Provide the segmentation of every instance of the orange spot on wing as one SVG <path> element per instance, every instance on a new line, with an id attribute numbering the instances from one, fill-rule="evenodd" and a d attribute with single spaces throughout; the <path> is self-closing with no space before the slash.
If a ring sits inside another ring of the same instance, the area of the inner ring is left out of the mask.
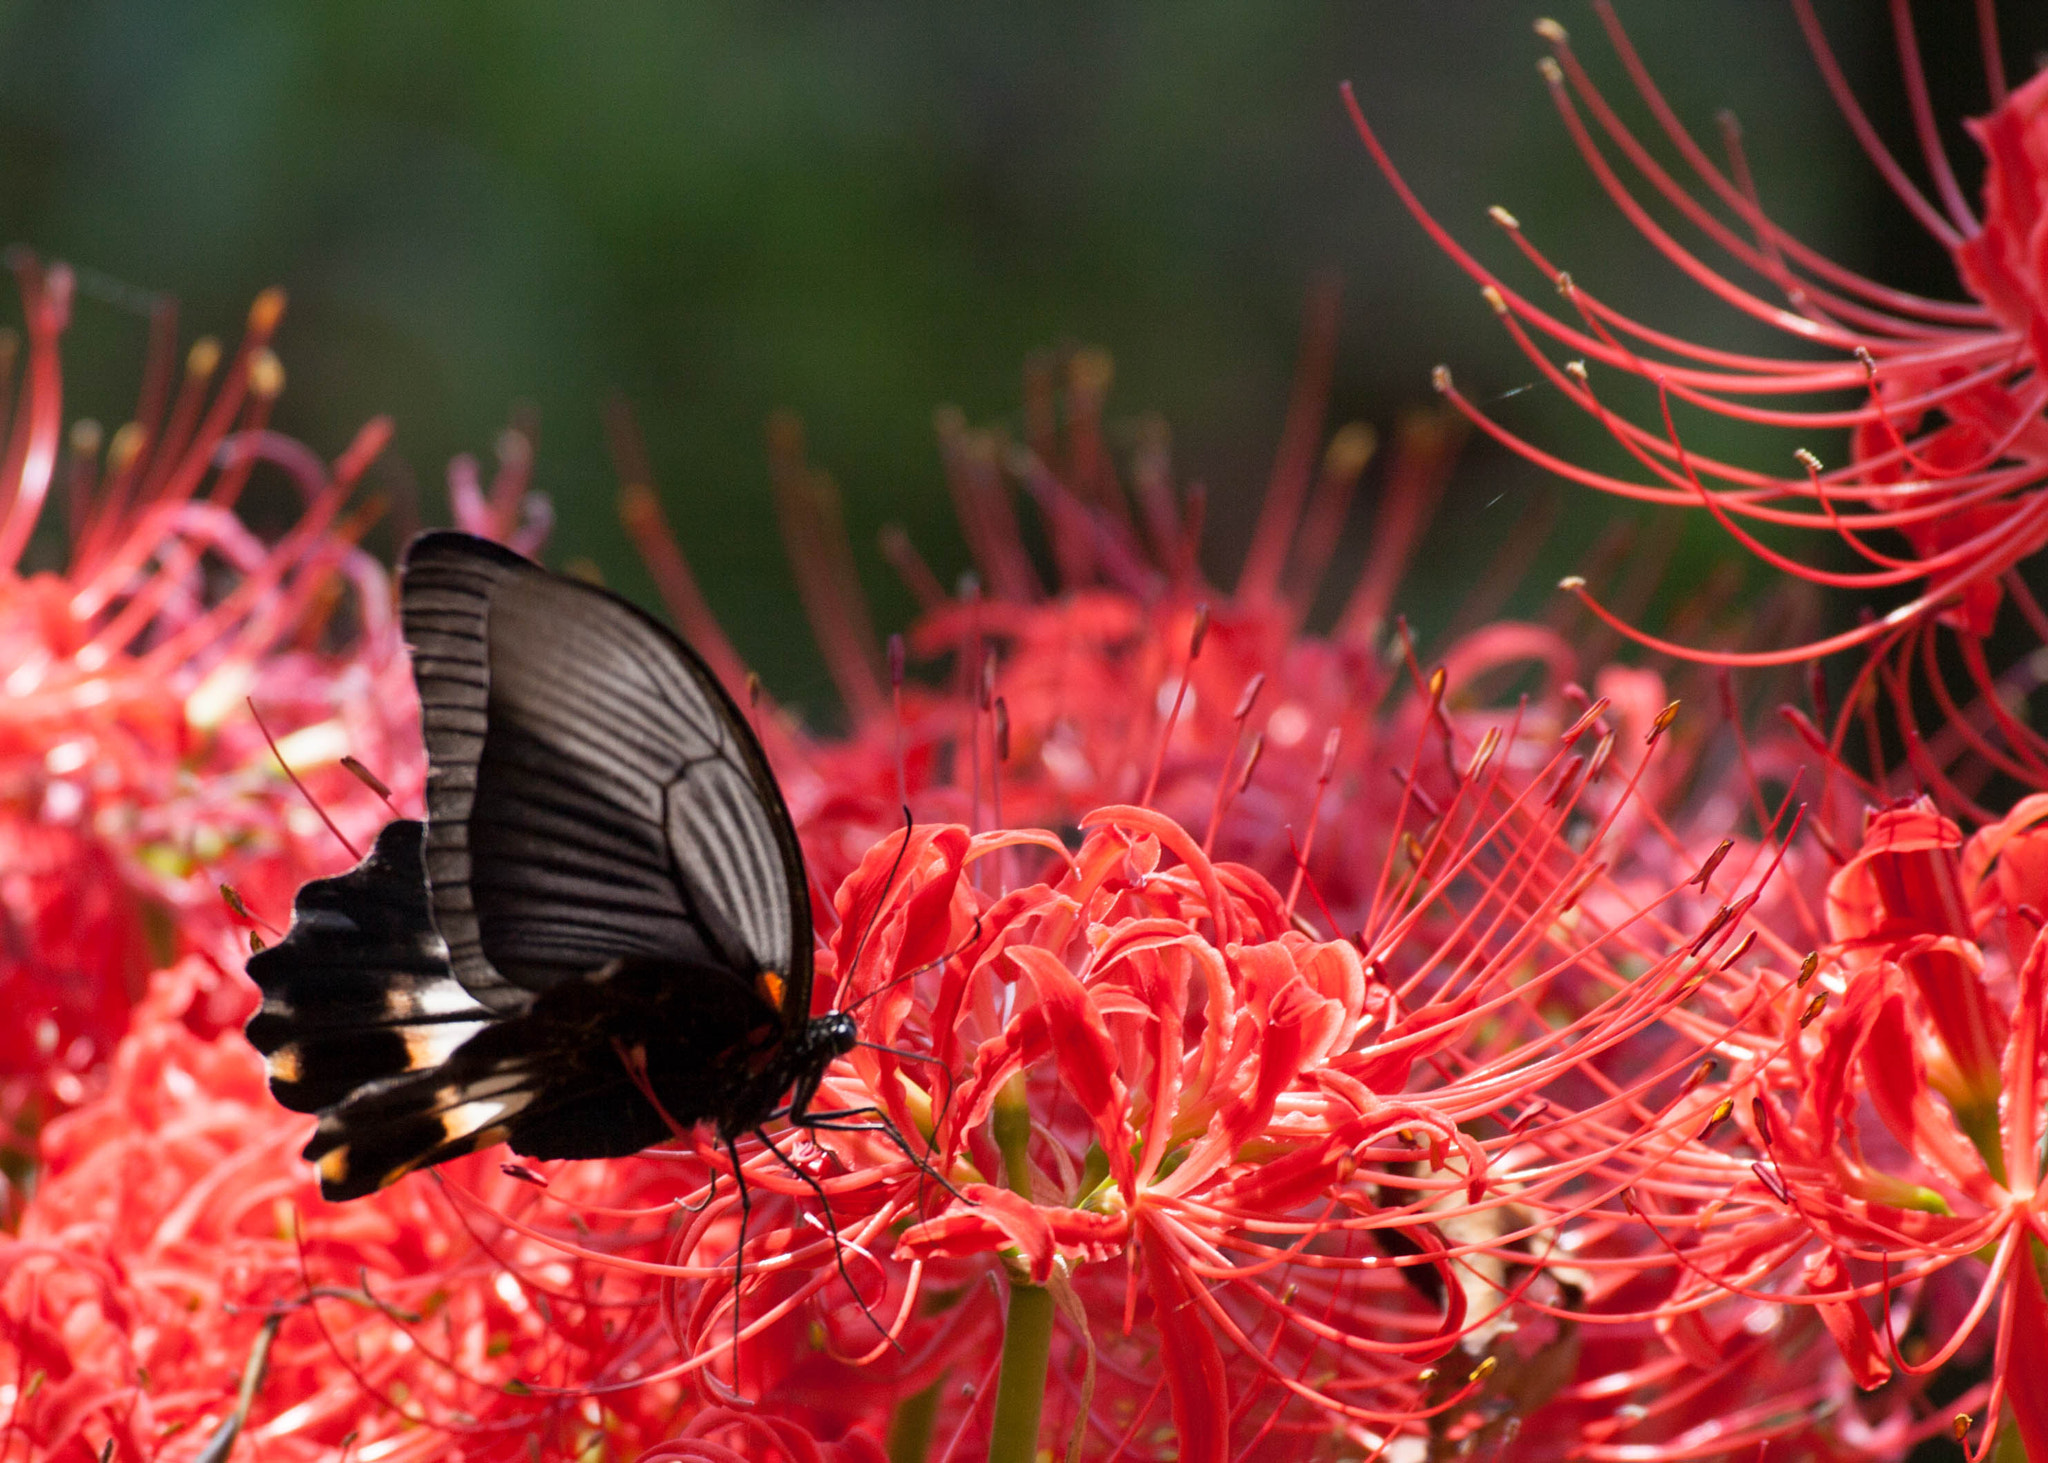
<path id="1" fill-rule="evenodd" d="M 769 970 L 762 970 L 757 977 L 757 989 L 765 1001 L 779 1014 L 782 1010 L 787 991 L 786 983 L 779 973 Z"/>

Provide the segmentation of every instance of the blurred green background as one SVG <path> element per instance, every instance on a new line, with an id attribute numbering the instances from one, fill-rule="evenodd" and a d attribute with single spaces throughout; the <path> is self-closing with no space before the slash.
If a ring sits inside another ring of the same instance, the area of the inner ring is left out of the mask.
<path id="1" fill-rule="evenodd" d="M 872 547 L 879 526 L 899 521 L 944 576 L 964 564 L 930 434 L 933 407 L 954 402 L 977 422 L 1016 421 L 1020 362 L 1036 348 L 1086 342 L 1114 353 L 1113 419 L 1157 411 L 1172 425 L 1180 474 L 1211 486 L 1211 569 L 1230 570 L 1279 433 L 1308 283 L 1333 268 L 1346 283 L 1332 419 L 1390 424 L 1444 360 L 1482 401 L 1533 380 L 1471 288 L 1399 209 L 1348 128 L 1335 88 L 1346 77 L 1428 204 L 1500 270 L 1544 293 L 1483 218 L 1497 201 L 1585 285 L 1673 331 L 1722 345 L 1770 348 L 1773 339 L 1687 285 L 1608 206 L 1575 156 L 1535 71 L 1534 8 L 1494 3 L 787 4 L 390 0 L 292 4 L 66 0 L 0 8 L 0 234 L 89 270 L 69 356 L 69 414 L 122 419 L 145 332 L 134 298 L 162 290 L 180 299 L 186 333 L 234 334 L 255 291 L 282 283 L 293 301 L 278 346 L 290 375 L 277 423 L 330 455 L 375 412 L 399 423 L 384 482 L 417 484 L 429 518 L 440 518 L 448 457 L 489 447 L 515 407 L 539 420 L 538 478 L 561 513 L 551 558 L 592 557 L 629 594 L 649 591 L 617 522 L 602 410 L 617 395 L 636 410 L 668 508 L 734 641 L 780 695 L 829 721 L 832 697 L 802 622 L 769 497 L 762 424 L 781 405 L 807 422 L 813 460 L 837 476 L 882 627 L 902 625 L 910 603 Z M 1789 7 L 1762 0 L 1638 3 L 1621 12 L 1672 101 L 1707 139 L 1722 106 L 1739 114 L 1764 196 L 1779 219 L 1851 265 L 1938 294 L 1954 293 L 1945 260 L 1882 195 L 1822 88 Z M 1402 600 L 1425 623 L 1439 623 L 1545 488 L 1533 469 L 1473 446 Z M 1902 153 L 1912 154 L 1883 5 L 1863 0 L 1819 7 L 1856 87 Z M 1920 19 L 1944 117 L 1984 109 L 1968 6 L 1942 3 Z M 1506 416 L 1564 452 L 1597 455 L 1584 424 L 1533 391 L 1498 403 Z M 1535 582 L 1569 569 L 1606 505 L 1579 494 Z M 2048 40 L 2041 6 L 2004 5 L 2014 79 Z M 1585 4 L 1556 10 L 1601 80 L 1620 73 Z M 1743 454 L 1742 435 L 1703 428 L 1702 443 Z M 1950 141 L 1974 179 L 1975 147 L 1956 129 Z M 1773 435 L 1754 448 L 1776 467 L 1789 444 Z"/>

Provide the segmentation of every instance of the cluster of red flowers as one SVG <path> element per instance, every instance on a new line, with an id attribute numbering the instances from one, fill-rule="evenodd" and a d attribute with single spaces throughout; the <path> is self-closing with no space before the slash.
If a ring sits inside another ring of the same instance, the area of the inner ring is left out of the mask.
<path id="1" fill-rule="evenodd" d="M 1508 434 L 1440 377 L 1456 412 L 1562 474 L 1649 501 L 1702 507 L 1773 564 L 1833 588 L 1913 594 L 1864 626 L 1791 649 L 1688 650 L 1633 629 L 1584 589 L 1548 624 L 1480 620 L 1425 659 L 1392 613 L 1396 584 L 1457 449 L 1454 413 L 1403 423 L 1384 472 L 1374 555 L 1329 631 L 1305 628 L 1374 436 L 1322 424 L 1336 303 L 1319 296 L 1264 512 L 1233 588 L 1203 577 L 1200 498 L 1177 487 L 1156 435 L 1122 468 L 1103 444 L 1108 360 L 1085 352 L 1029 374 L 1023 443 L 941 414 L 940 445 L 977 572 L 950 594 L 903 538 L 885 546 L 925 608 L 905 638 L 875 641 L 831 495 L 789 422 L 770 433 L 778 502 L 852 730 L 821 739 L 765 703 L 707 612 L 629 440 L 623 513 L 680 624 L 756 717 L 802 832 L 822 939 L 818 1001 L 855 1014 L 864 1043 L 828 1072 L 818 1103 L 884 1120 L 721 1150 L 688 1136 L 632 1159 L 538 1165 L 476 1155 L 345 1205 L 325 1204 L 238 1025 L 255 1004 L 240 952 L 273 932 L 298 881 L 342 867 L 384 816 L 418 809 L 422 772 L 388 582 L 344 510 L 384 428 L 327 464 L 264 427 L 283 374 L 264 346 L 282 301 L 261 299 L 238 352 L 193 346 L 180 384 L 165 316 L 132 425 L 62 433 L 56 344 L 70 304 L 65 271 L 23 269 L 28 357 L 1 460 L 0 989 L 28 1019 L 1 1031 L 0 1460 L 206 1457 L 793 1459 L 1117 1457 L 1900 1457 L 1932 1437 L 2048 1457 L 2048 1248 L 2041 1180 L 2048 983 L 2048 754 L 1986 649 L 2002 614 L 2048 629 L 2017 568 L 2041 542 L 2043 205 L 2048 193 L 2048 77 L 2008 93 L 1994 64 L 1982 222 L 1941 163 L 1907 29 L 1901 44 L 1941 203 L 1927 202 L 1841 94 L 1885 175 L 1954 256 L 1976 303 L 1922 301 L 1853 276 L 1790 238 L 1688 136 L 1609 16 L 1611 33 L 1653 116 L 1709 196 L 1689 193 L 1594 87 L 1553 23 L 1547 75 L 1594 171 L 1658 248 L 1720 297 L 1831 355 L 1806 363 L 1705 351 L 1619 315 L 1495 216 L 1567 301 L 1563 317 L 1517 296 L 1425 214 L 1356 112 L 1368 148 L 1556 386 L 1613 430 L 1649 481 L 1585 473 Z M 1848 465 L 1779 478 L 1699 457 L 1678 435 L 1673 400 L 1766 424 L 1851 429 Z M 535 551 L 549 524 L 522 436 L 507 434 L 495 483 L 459 461 L 450 490 L 462 526 Z M 1851 695 L 1746 729 L 1730 669 L 1862 652 Z M 1599 139 L 1783 302 L 1733 284 L 1650 220 Z M 295 527 L 262 543 L 233 510 L 259 465 L 305 496 Z M 1821 528 L 1870 567 L 1815 568 L 1761 545 L 1751 524 Z M 1594 366 L 1647 380 L 1660 411 L 1646 428 L 1594 394 Z M 1678 657 L 1664 674 L 1587 655 L 1600 622 Z M 1848 389 L 1865 405 L 1802 415 L 1749 400 Z M 1019 492 L 1045 521 L 1056 581 L 1021 547 Z"/>

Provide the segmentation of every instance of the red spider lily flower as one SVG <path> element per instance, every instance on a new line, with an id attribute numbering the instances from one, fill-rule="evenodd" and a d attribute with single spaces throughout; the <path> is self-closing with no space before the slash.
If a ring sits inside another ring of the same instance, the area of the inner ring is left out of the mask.
<path id="1" fill-rule="evenodd" d="M 1687 1179 L 1644 1216 L 1690 1273 L 1685 1293 L 1702 1325 L 1717 1289 L 1738 1315 L 1775 1314 L 1777 1301 L 1806 1307 L 1824 1324 L 1856 1384 L 1910 1396 L 1956 1359 L 1989 1374 L 1922 1429 L 1953 1422 L 1959 1438 L 1983 1417 L 1972 1457 L 1990 1453 L 2003 1409 L 2030 1455 L 2048 1447 L 2048 1413 L 2033 1379 L 2048 1372 L 2048 1309 L 2038 1271 L 2048 1220 L 2040 1192 L 2044 1068 L 2041 1052 L 2048 946 L 2037 939 L 2045 898 L 2042 822 L 2048 801 L 2029 797 L 2008 818 L 1967 839 L 1924 798 L 1872 813 L 1861 845 L 1828 886 L 1827 913 L 1832 941 L 1808 960 L 1800 980 L 1759 985 L 1760 1006 L 1726 1090 L 1734 1101 L 1728 1140 L 1688 1152 L 1679 1164 Z"/>
<path id="2" fill-rule="evenodd" d="M 43 1174 L 18 1230 L 0 1243 L 0 1458 L 226 1456 L 223 1438 L 245 1433 L 264 1458 L 528 1459 L 537 1443 L 549 1457 L 628 1456 L 669 1433 L 680 1401 L 672 1385 L 601 1390 L 662 1368 L 661 1330 L 644 1324 L 648 1301 L 562 1252 L 450 1205 L 432 1182 L 397 1187 L 352 1205 L 327 1205 L 299 1154 L 312 1122 L 279 1110 L 268 1093 L 261 1061 L 235 1031 L 201 1037 L 190 1014 L 221 983 L 240 985 L 195 956 L 155 976 L 97 1098 L 52 1121 L 42 1135 Z M 450 1178 L 513 1219 L 568 1238 L 578 1204 L 642 1204 L 637 1222 L 608 1211 L 619 1250 L 634 1223 L 659 1254 L 673 1173 L 652 1159 L 571 1165 L 545 1189 L 483 1157 L 465 1161 Z"/>
<path id="3" fill-rule="evenodd" d="M 1699 863 L 1745 808 L 1769 826 L 1758 788 L 1795 781 L 1807 752 L 1789 737 L 1740 749 L 1747 780 L 1733 789 L 1704 777 L 1710 742 L 1689 730 L 1625 792 L 1613 769 L 1613 748 L 1659 737 L 1668 698 L 1654 673 L 1583 664 L 1568 638 L 1547 626 L 1484 625 L 1452 646 L 1442 680 L 1381 659 L 1393 584 L 1449 458 L 1441 422 L 1404 425 L 1377 555 L 1332 635 L 1302 633 L 1310 591 L 1283 592 L 1275 564 L 1292 561 L 1319 573 L 1365 441 L 1354 428 L 1331 442 L 1322 485 L 1311 493 L 1319 323 L 1254 548 L 1232 594 L 1204 586 L 1194 560 L 1201 500 L 1173 492 L 1162 451 L 1140 453 L 1127 497 L 1099 444 L 1106 359 L 1086 354 L 1071 364 L 1062 411 L 1038 410 L 1028 451 L 941 414 L 941 440 L 980 580 L 949 596 L 900 536 L 884 544 L 927 609 L 908 646 L 952 658 L 954 684 L 933 690 L 909 678 L 902 646 L 885 658 L 865 640 L 830 484 L 806 465 L 792 426 L 781 427 L 777 457 L 794 556 L 813 591 L 810 604 L 850 707 L 867 707 L 844 744 L 810 740 L 767 706 L 759 714 L 821 885 L 904 848 L 900 809 L 997 830 L 960 876 L 976 888 L 1010 889 L 1042 855 L 1001 845 L 1001 831 L 1041 822 L 1075 842 L 1090 799 L 1147 797 L 1187 829 L 1203 828 L 1202 855 L 1242 862 L 1370 949 L 1473 831 L 1464 768 L 1494 759 L 1513 787 L 1536 786 L 1570 815 L 1528 845 L 1559 856 L 1533 880 L 1529 917 L 1576 876 L 1583 928 L 1629 929 L 1659 900 L 1661 948 L 1618 957 L 1648 968 L 1700 935 L 1731 968 L 1760 933 L 1785 969 L 1819 939 L 1817 850 L 1798 849 L 1769 881 L 1770 848 L 1735 839 Z M 747 1273 L 768 1262 L 747 1302 L 740 1391 L 831 1399 L 840 1406 L 806 1414 L 830 1435 L 876 1404 L 939 1410 L 939 1438 L 974 1446 L 999 1359 L 987 1348 L 1000 1318 L 960 1302 L 927 1325 L 918 1297 L 971 1291 L 993 1251 L 1028 1278 L 1023 1258 L 1075 1271 L 1078 1298 L 1100 1279 L 1100 1245 L 1142 1247 L 1127 1217 L 1097 1245 L 1098 1216 L 1043 1218 L 984 1188 L 946 1215 L 873 1200 L 872 1161 L 927 1207 L 936 1187 L 889 1144 L 854 1155 L 837 1138 L 808 1177 L 851 1205 L 833 1238 L 784 1162 L 762 1150 L 746 1161 L 750 1185 L 775 1194 L 747 1241 Z M 1651 1438 L 1713 1453 L 1799 1434 L 1772 1400 L 1800 1391 L 1833 1402 L 1848 1385 L 1758 1345 L 1710 1365 L 1666 1337 L 1673 1259 L 1613 1203 L 1572 1239 L 1599 1255 L 1597 1282 L 1553 1268 L 1541 1285 L 1564 1286 L 1589 1315 L 1539 1320 L 1480 1407 L 1451 1401 L 1450 1366 L 1425 1386 L 1382 1376 L 1381 1410 L 1436 1414 L 1390 1436 L 1497 1447 L 1532 1417 L 1520 1449 L 1537 1457 L 1555 1440 L 1621 1457 Z M 703 601 L 648 489 L 648 468 L 624 432 L 625 515 L 675 614 L 737 693 L 758 695 Z M 1616 1068 L 1674 1073 L 1752 1015 L 1752 983 L 1739 971 L 1705 977 L 1712 1017 L 1646 1024 Z M 1054 1347 L 1070 1419 L 1089 1418 L 1097 1442 L 1135 1439 L 1168 1395 L 1144 1332 L 1122 1372 L 1143 1382 L 1128 1398 L 1082 1388 L 1072 1327 Z M 730 1269 L 696 1266 L 689 1336 L 707 1376 L 733 1329 Z M 1052 527 L 1061 584 L 1051 595 L 1018 545 L 1011 484 L 1021 484 Z M 898 1129 L 930 1135 L 949 1081 L 912 1063 L 890 1078 L 910 1085 Z M 1549 684 L 1516 725 L 1470 693 L 1536 662 Z M 1333 1416 L 1304 1400 L 1262 1413 L 1261 1449 L 1322 1436 Z M 1585 722 L 1600 739 L 1559 764 L 1537 749 L 1586 709 L 1580 674 L 1603 695 Z M 919 1270 L 891 1270 L 881 1236 L 918 1215 Z M 1227 1338 L 1216 1347 L 1238 1396 L 1257 1396 L 1269 1382 Z M 871 926 L 819 889 L 820 922 L 841 946 Z M 1476 1028 L 1448 1018 L 1429 1075 L 1483 1058 L 1455 1050 Z M 1697 1129 L 1719 1098 L 1670 1094 L 1658 1120 Z M 729 1201 L 695 1238 L 699 1253 L 730 1255 L 737 1236 Z M 1587 874 L 1592 853 L 1556 828 L 1593 829 L 1624 873 Z M 1569 1131 L 1572 1104 L 1547 1094 L 1501 1122 L 1550 1120 Z M 1069 1170 L 1117 1146 L 1085 1128 L 1066 1140 Z M 1664 1398 L 1622 1427 L 1607 1397 L 1656 1389 Z M 1552 1016 L 1626 981 L 1610 972 L 1608 985 L 1553 991 Z M 829 1297 L 840 1260 L 863 1288 L 865 1307 Z M 1487 1057 L 1510 1061 L 1524 1029 L 1490 1029 Z M 894 967 L 938 959 L 948 947 L 932 932 Z M 1911 1420 L 1894 1412 L 1856 1435 L 1896 1439 Z M 788 1349 L 806 1313 L 829 1343 Z M 872 1100 L 864 1083 L 829 1084 L 849 1106 Z M 970 1181 L 993 1184 L 1002 1167 L 983 1151 Z M 1460 1386 L 1493 1332 L 1475 1326 Z M 904 1350 L 895 1360 L 870 1338 L 879 1323 Z M 1032 400 L 1050 401 L 1053 378 L 1033 377 Z M 900 1028 L 863 1029 L 873 1041 L 901 1041 Z M 1626 1121 L 1603 1134 L 1626 1146 Z"/>
<path id="4" fill-rule="evenodd" d="M 251 922 L 220 895 L 224 883 L 257 911 L 287 908 L 291 888 L 346 856 L 286 777 L 248 703 L 256 703 L 290 761 L 348 837 L 374 829 L 384 804 L 341 765 L 345 752 L 379 768 L 403 796 L 420 778 L 419 756 L 404 734 L 411 701 L 383 572 L 353 545 L 363 523 L 340 516 L 352 488 L 389 433 L 373 422 L 332 467 L 264 426 L 284 376 L 266 344 L 283 308 L 277 293 L 258 298 L 243 345 L 227 356 L 210 340 L 193 345 L 173 390 L 174 318 L 160 311 L 138 414 L 102 446 L 98 427 L 81 422 L 63 449 L 59 340 L 70 314 L 71 274 L 17 259 L 28 329 L 27 357 L 0 474 L 0 890 L 0 986 L 14 1013 L 0 1038 L 5 1108 L 18 1124 L 78 1101 L 112 1049 L 148 969 L 191 951 L 231 961 Z M 305 496 L 298 522 L 274 545 L 254 536 L 232 509 L 259 464 L 284 473 Z M 218 1004 L 189 1013 L 208 1032 L 240 1021 L 239 994 L 221 990 Z"/>
<path id="5" fill-rule="evenodd" d="M 1596 710 L 1536 776 L 1525 776 L 1509 730 L 1468 751 L 1455 794 L 1394 844 L 1379 911 L 1360 944 L 1306 934 L 1285 895 L 1249 867 L 1213 860 L 1167 815 L 1128 805 L 1094 812 L 1071 856 L 1051 833 L 921 824 L 878 840 L 838 892 L 829 964 L 867 1043 L 829 1073 L 818 1103 L 873 1114 L 888 1127 L 743 1146 L 749 1208 L 722 1177 L 678 1199 L 695 1213 L 675 1242 L 666 1310 L 705 1401 L 719 1406 L 734 1389 L 816 1437 L 849 1437 L 923 1397 L 949 1447 L 1023 1446 L 990 1413 L 1001 1335 L 1038 1294 L 1051 1359 L 1043 1436 L 1074 1440 L 1089 1456 L 1307 1456 L 1336 1434 L 1370 1450 L 1400 1437 L 1478 1442 L 1569 1379 L 1581 1327 L 1595 1328 L 1642 1274 L 1670 1268 L 1662 1250 L 1626 1246 L 1618 1196 L 1665 1156 L 1664 1120 L 1700 1121 L 1679 1081 L 1725 1028 L 1698 1041 L 1669 1024 L 1678 1004 L 1724 976 L 1744 919 L 1738 909 L 1682 933 L 1620 902 L 1596 855 L 1627 794 L 1589 815 L 1574 748 L 1603 729 Z M 1634 783 L 1643 767 L 1595 774 Z M 1005 1323 L 992 1276 L 1012 1297 Z"/>
<path id="6" fill-rule="evenodd" d="M 1784 573 L 1827 588 L 1902 599 L 1852 629 L 1801 644 L 1746 651 L 1688 647 L 1630 625 L 1575 579 L 1565 585 L 1613 628 L 1661 651 L 1732 665 L 1792 665 L 1858 646 L 1870 655 L 1862 674 L 1891 695 L 1915 775 L 1949 806 L 1990 822 L 1952 763 L 1971 758 L 2038 788 L 2048 777 L 2048 746 L 2006 710 L 1982 644 L 2008 597 L 2036 632 L 2048 619 L 2014 569 L 2048 543 L 2048 399 L 2040 352 L 2048 343 L 2039 242 L 2048 183 L 2048 80 L 2007 91 L 1991 6 L 1978 6 L 1991 114 L 1968 124 L 1987 156 L 1981 219 L 1964 197 L 1942 147 L 1906 6 L 1893 7 L 1901 67 L 1934 196 L 1930 198 L 1878 137 L 1848 87 L 1807 0 L 1794 4 L 1823 75 L 1858 139 L 1901 204 L 1952 254 L 1968 302 L 1927 299 L 1860 277 L 1789 235 L 1761 207 L 1732 125 L 1726 131 L 1727 161 L 1717 162 L 1666 101 L 1605 0 L 1594 6 L 1654 126 L 1684 165 L 1669 169 L 1582 69 L 1561 25 L 1538 23 L 1554 52 L 1543 70 L 1574 146 L 1625 217 L 1681 272 L 1735 310 L 1785 333 L 1805 354 L 1767 357 L 1698 346 L 1618 311 L 1558 264 L 1501 208 L 1493 219 L 1566 303 L 1550 309 L 1514 289 L 1454 240 L 1401 178 L 1347 90 L 1358 133 L 1413 215 L 1477 283 L 1513 338 L 1552 385 L 1611 432 L 1640 468 L 1634 479 L 1590 470 L 1556 457 L 1493 421 L 1440 371 L 1437 387 L 1474 424 L 1551 472 L 1633 501 L 1705 509 L 1743 547 Z M 1787 470 L 1773 473 L 1702 454 L 1684 443 L 1675 420 L 1684 408 L 1793 432 Z M 1946 747 L 1929 749 L 1913 720 L 1911 685 L 1921 678 L 1940 703 Z M 1776 547 L 1798 529 L 1844 544 L 1856 567 Z M 1614 403 L 1613 379 L 1646 382 L 1656 405 L 1639 419 Z M 1867 689 L 1859 680 L 1826 738 L 1835 760 Z M 1704 252 L 1652 218 L 1653 199 L 1673 209 L 1708 247 Z M 1830 466 L 1809 450 L 1847 428 L 1848 461 Z M 1960 674 L 1980 700 L 1958 710 L 1945 678 Z M 1939 665 L 1937 628 L 1953 632 L 1955 670 Z"/>

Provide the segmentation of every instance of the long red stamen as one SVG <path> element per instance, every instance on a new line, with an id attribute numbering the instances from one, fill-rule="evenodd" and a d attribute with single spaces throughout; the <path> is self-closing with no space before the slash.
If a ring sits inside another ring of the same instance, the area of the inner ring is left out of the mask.
<path id="1" fill-rule="evenodd" d="M 1168 747 L 1187 695 L 1194 664 L 1200 654 L 1209 625 L 1209 610 L 1206 602 L 1196 606 L 1189 636 L 1186 657 L 1172 706 L 1161 730 L 1152 766 L 1141 796 L 1138 800 L 1140 806 L 1150 806 L 1162 770 Z"/>
<path id="2" fill-rule="evenodd" d="M 362 854 L 340 829 L 320 802 L 312 794 L 286 760 L 251 697 L 246 702 L 250 713 L 279 767 L 326 827 L 355 860 L 361 861 Z"/>
<path id="3" fill-rule="evenodd" d="M 1275 596 L 1301 519 L 1312 473 L 1335 359 L 1342 285 L 1331 276 L 1317 282 L 1306 301 L 1293 393 L 1258 520 L 1237 583 L 1237 596 L 1249 603 L 1265 603 Z"/>
<path id="4" fill-rule="evenodd" d="M 1233 736 L 1230 748 L 1218 772 L 1216 787 L 1202 845 L 1204 855 L 1212 854 L 1216 834 L 1226 803 L 1226 798 L 1245 726 L 1264 686 L 1265 674 L 1256 672 L 1245 685 L 1233 714 Z"/>

